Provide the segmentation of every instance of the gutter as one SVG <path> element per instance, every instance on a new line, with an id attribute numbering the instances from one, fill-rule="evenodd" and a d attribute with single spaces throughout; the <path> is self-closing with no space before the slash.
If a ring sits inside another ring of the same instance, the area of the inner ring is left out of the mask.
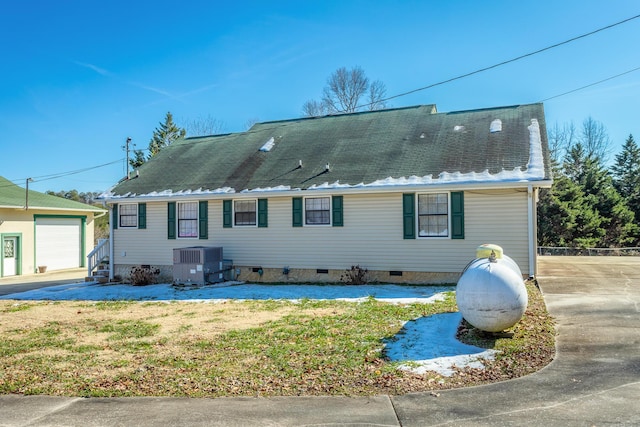
<path id="1" fill-rule="evenodd" d="M 113 281 L 114 277 L 114 234 L 113 221 L 109 221 L 109 281 Z M 109 205 L 109 210 L 110 218 L 113 218 L 112 211 L 113 207 Z"/>
<path id="2" fill-rule="evenodd" d="M 190 192 L 156 195 L 143 195 L 107 197 L 103 199 L 106 204 L 123 203 L 138 201 L 153 201 L 192 200 L 196 199 L 205 200 L 250 198 L 254 199 L 258 197 L 298 197 L 302 195 L 336 195 L 359 194 L 374 194 L 408 192 L 447 191 L 463 191 L 497 189 L 512 189 L 551 188 L 553 180 L 540 180 L 538 181 L 508 181 L 483 183 L 477 182 L 454 182 L 450 183 L 421 185 L 417 184 L 412 185 L 350 186 L 323 187 L 307 189 L 294 189 L 284 190 L 262 191 L 219 192 Z"/>

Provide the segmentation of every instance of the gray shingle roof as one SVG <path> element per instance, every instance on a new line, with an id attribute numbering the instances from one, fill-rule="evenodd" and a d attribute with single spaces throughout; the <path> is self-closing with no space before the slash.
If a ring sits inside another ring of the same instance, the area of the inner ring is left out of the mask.
<path id="1" fill-rule="evenodd" d="M 359 113 L 258 123 L 247 132 L 205 137 L 189 138 L 173 143 L 140 168 L 138 177 L 120 183 L 112 189 L 113 195 L 135 194 L 139 195 L 165 191 L 212 190 L 229 187 L 237 191 L 284 186 L 303 189 L 328 182 L 355 185 L 390 178 L 431 175 L 436 179 L 441 172 L 480 173 L 486 170 L 492 174 L 516 168 L 526 169 L 530 154 L 530 133 L 528 129 L 534 118 L 539 122 L 545 179 L 550 179 L 546 130 L 542 103 L 525 105 L 445 113 L 437 113 L 434 105 L 427 105 Z M 490 132 L 490 125 L 497 118 L 503 123 L 501 132 Z M 259 150 L 272 139 L 274 144 L 270 151 Z"/>
<path id="2" fill-rule="evenodd" d="M 31 190 L 28 191 L 28 200 L 29 208 L 36 209 L 68 210 L 77 211 L 105 212 L 100 208 L 82 203 L 51 195 L 46 194 Z M 26 200 L 26 190 L 0 176 L 0 208 L 24 208 Z"/>

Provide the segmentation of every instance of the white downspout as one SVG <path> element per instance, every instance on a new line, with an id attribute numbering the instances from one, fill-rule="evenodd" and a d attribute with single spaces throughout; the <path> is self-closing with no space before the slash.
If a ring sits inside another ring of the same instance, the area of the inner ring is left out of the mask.
<path id="1" fill-rule="evenodd" d="M 536 194 L 531 184 L 528 187 L 528 238 L 529 256 L 528 260 L 529 264 L 529 277 L 532 278 L 536 276 L 537 246 L 536 226 L 535 221 L 536 216 L 534 210 L 536 205 L 534 198 Z"/>
<path id="2" fill-rule="evenodd" d="M 109 281 L 113 281 L 114 277 L 114 236 L 113 219 L 114 221 L 113 214 L 113 203 L 109 207 L 109 266 Z"/>

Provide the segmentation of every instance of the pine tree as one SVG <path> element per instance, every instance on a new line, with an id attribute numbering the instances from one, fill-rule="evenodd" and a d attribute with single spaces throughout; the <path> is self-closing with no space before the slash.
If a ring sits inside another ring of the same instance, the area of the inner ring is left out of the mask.
<path id="1" fill-rule="evenodd" d="M 149 154 L 145 157 L 142 150 L 134 150 L 134 159 L 131 159 L 129 163 L 134 167 L 138 167 L 153 157 L 164 148 L 180 138 L 184 138 L 186 134 L 186 130 L 177 126 L 174 122 L 172 114 L 167 112 L 164 123 L 160 123 L 158 128 L 154 130 L 153 135 L 149 144 L 148 149 Z"/>
<path id="2" fill-rule="evenodd" d="M 602 218 L 601 227 L 603 232 L 597 245 L 603 247 L 619 247 L 627 245 L 634 241 L 638 233 L 638 225 L 634 222 L 635 215 L 627 205 L 626 201 L 618 192 L 614 186 L 612 177 L 604 167 L 599 157 L 593 151 L 587 152 L 579 142 L 569 149 L 563 164 L 563 172 L 568 178 L 580 187 L 585 196 L 584 200 L 589 208 L 594 210 Z"/>
<path id="3" fill-rule="evenodd" d="M 612 166 L 612 172 L 614 179 L 614 185 L 620 194 L 626 201 L 630 209 L 634 212 L 636 220 L 640 220 L 640 149 L 634 140 L 633 136 L 630 134 L 622 148 L 621 152 L 615 156 L 615 162 Z"/>
<path id="4" fill-rule="evenodd" d="M 592 206 L 592 200 L 587 196 L 579 185 L 565 175 L 560 174 L 554 178 L 553 188 L 541 191 L 540 200 L 538 207 L 538 241 L 541 246 L 580 247 L 596 247 L 604 235 L 605 231 L 602 227 L 604 220 Z"/>

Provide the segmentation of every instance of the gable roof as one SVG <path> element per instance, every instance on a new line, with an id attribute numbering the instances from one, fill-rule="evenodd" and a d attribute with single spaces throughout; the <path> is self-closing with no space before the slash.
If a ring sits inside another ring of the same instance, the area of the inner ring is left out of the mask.
<path id="1" fill-rule="evenodd" d="M 103 197 L 109 198 L 192 193 L 221 193 L 326 188 L 333 186 L 337 188 L 407 184 L 434 184 L 442 182 L 550 181 L 546 128 L 542 103 L 525 105 L 445 113 L 437 113 L 434 105 L 426 105 L 358 113 L 257 123 L 248 132 L 182 139 L 167 147 L 140 168 L 134 178 L 120 182 Z"/>
<path id="2" fill-rule="evenodd" d="M 63 211 L 105 212 L 105 210 L 94 206 L 59 197 L 38 192 L 33 190 L 28 190 L 28 204 L 30 209 L 41 209 Z M 0 176 L 0 208 L 20 209 L 25 207 L 26 199 L 26 190 L 23 188 Z"/>

